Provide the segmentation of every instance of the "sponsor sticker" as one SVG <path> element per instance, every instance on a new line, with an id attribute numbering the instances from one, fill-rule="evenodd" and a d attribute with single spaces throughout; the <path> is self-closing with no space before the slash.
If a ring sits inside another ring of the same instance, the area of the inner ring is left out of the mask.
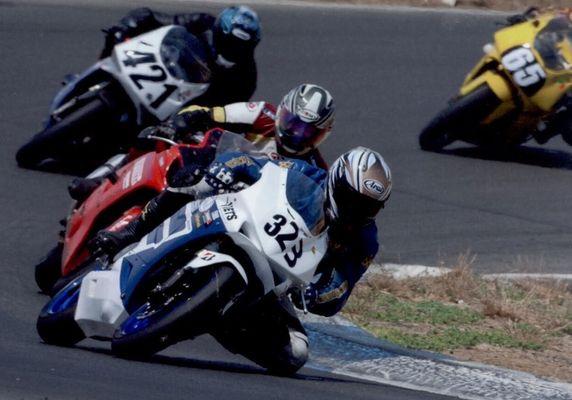
<path id="1" fill-rule="evenodd" d="M 212 253 L 212 252 L 205 249 L 203 249 L 198 253 L 198 257 L 203 260 L 206 261 L 210 261 L 216 257 L 216 254 Z"/>
<path id="2" fill-rule="evenodd" d="M 279 161 L 278 164 L 279 167 L 286 169 L 289 169 L 295 164 L 291 161 Z"/>
<path id="3" fill-rule="evenodd" d="M 319 118 L 318 114 L 310 110 L 306 109 L 298 109 L 298 114 L 302 119 L 308 121 L 306 122 L 310 122 L 317 121 Z"/>
<path id="4" fill-rule="evenodd" d="M 384 190 L 384 186 L 379 181 L 372 179 L 366 179 L 364 183 L 365 188 L 372 193 L 379 195 L 382 195 Z"/>
<path id="5" fill-rule="evenodd" d="M 198 209 L 201 212 L 205 212 L 209 210 L 213 205 L 214 204 L 214 200 L 211 198 L 207 198 L 201 202 Z"/>
<path id="6" fill-rule="evenodd" d="M 223 204 L 221 204 L 221 208 L 222 212 L 225 217 L 226 220 L 229 221 L 237 219 L 237 215 L 234 208 L 234 203 L 228 198 L 227 197 L 227 202 Z"/>

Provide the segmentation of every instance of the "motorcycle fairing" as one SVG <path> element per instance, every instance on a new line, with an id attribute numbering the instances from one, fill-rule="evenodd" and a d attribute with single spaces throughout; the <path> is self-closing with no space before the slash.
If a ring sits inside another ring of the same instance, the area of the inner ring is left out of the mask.
<path id="1" fill-rule="evenodd" d="M 103 69 L 111 74 L 121 83 L 136 106 L 138 123 L 142 122 L 142 108 L 161 121 L 167 118 L 191 100 L 203 94 L 209 87 L 209 83 L 193 83 L 178 79 L 171 74 L 164 64 L 160 52 L 162 42 L 166 35 L 173 29 L 185 29 L 179 26 L 169 25 L 138 36 L 130 40 L 117 44 L 114 48 L 111 58 L 112 62 L 103 65 Z M 137 62 L 131 62 L 138 55 L 148 55 L 139 57 L 142 61 L 146 57 L 153 61 Z"/>
<path id="2" fill-rule="evenodd" d="M 103 82 L 99 75 L 104 74 L 109 77 L 102 67 L 106 60 L 102 60 L 97 62 L 66 83 L 64 87 L 60 89 L 51 102 L 49 110 L 50 117 L 46 122 L 44 128 L 46 128 L 53 124 L 53 120 L 51 116 L 57 108 L 61 107 L 66 102 L 70 100 L 75 96 L 88 90 L 90 86 Z"/>
<path id="3" fill-rule="evenodd" d="M 133 294 L 142 281 L 165 256 L 198 239 L 223 233 L 227 231 L 212 200 L 209 207 L 200 206 L 210 199 L 190 202 L 141 239 L 127 254 L 117 261 L 121 264 L 120 283 L 121 296 L 126 307 L 131 313 L 131 302 Z"/>
<path id="4" fill-rule="evenodd" d="M 120 169 L 117 173 L 118 177 L 117 184 L 106 179 L 70 217 L 66 231 L 64 251 L 62 259 L 62 275 L 65 276 L 77 267 L 85 258 L 85 242 L 100 220 L 106 217 L 105 213 L 128 197 L 144 191 L 159 193 L 166 187 L 166 177 L 170 166 L 176 159 L 180 158 L 180 149 L 178 145 L 160 153 L 150 152 L 133 161 Z"/>

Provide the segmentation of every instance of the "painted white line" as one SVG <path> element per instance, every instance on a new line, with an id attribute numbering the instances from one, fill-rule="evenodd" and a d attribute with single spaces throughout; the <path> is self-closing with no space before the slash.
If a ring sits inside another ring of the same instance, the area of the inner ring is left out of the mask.
<path id="1" fill-rule="evenodd" d="M 572 280 L 572 274 L 552 274 L 530 273 L 497 273 L 495 274 L 483 274 L 482 277 L 486 279 L 514 280 L 530 279 L 535 280 L 552 280 L 565 281 Z"/>
<path id="2" fill-rule="evenodd" d="M 395 279 L 401 279 L 421 277 L 433 277 L 443 275 L 451 271 L 450 268 L 426 266 L 424 265 L 414 265 L 387 263 L 385 264 L 372 264 L 368 270 L 367 274 L 389 274 Z M 488 273 L 479 275 L 483 278 L 490 280 L 498 279 L 503 280 L 521 280 L 525 279 L 540 280 L 572 281 L 572 274 L 556 273 L 551 274 L 543 273 Z"/>

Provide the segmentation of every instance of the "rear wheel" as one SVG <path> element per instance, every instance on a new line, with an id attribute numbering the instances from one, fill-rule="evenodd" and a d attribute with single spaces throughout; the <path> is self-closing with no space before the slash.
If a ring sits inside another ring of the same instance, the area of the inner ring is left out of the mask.
<path id="1" fill-rule="evenodd" d="M 161 301 L 151 300 L 143 305 L 129 316 L 115 332 L 112 342 L 112 351 L 120 357 L 141 359 L 148 357 L 161 350 L 179 341 L 205 333 L 215 317 L 227 303 L 243 290 L 243 285 L 234 268 L 225 264 L 211 269 L 195 284 L 192 280 L 190 285 L 182 285 L 176 293 Z"/>
<path id="2" fill-rule="evenodd" d="M 457 140 L 462 138 L 464 134 L 470 134 L 476 131 L 483 120 L 489 115 L 500 105 L 500 101 L 493 91 L 486 85 L 482 85 L 472 92 L 453 101 L 447 108 L 443 110 L 424 128 L 419 137 L 419 144 L 422 149 L 428 151 L 438 151 Z"/>
<path id="3" fill-rule="evenodd" d="M 119 127 L 120 116 L 125 108 L 126 100 L 119 90 L 107 88 L 94 93 L 87 92 L 69 101 L 69 108 L 60 112 L 59 120 L 34 136 L 31 140 L 20 148 L 16 155 L 16 160 L 19 166 L 26 168 L 41 168 L 46 161 L 51 160 L 62 164 L 66 167 L 75 164 L 84 164 L 90 160 L 103 161 L 107 155 L 116 152 L 120 142 L 117 138 L 111 138 Z M 124 140 L 127 136 L 123 131 L 121 136 Z"/>

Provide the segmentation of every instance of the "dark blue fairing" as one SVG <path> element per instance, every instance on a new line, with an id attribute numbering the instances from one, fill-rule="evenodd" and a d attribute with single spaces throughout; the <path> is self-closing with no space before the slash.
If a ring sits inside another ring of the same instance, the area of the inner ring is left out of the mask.
<path id="1" fill-rule="evenodd" d="M 132 297 L 136 289 L 150 272 L 154 272 L 156 266 L 167 255 L 196 240 L 226 232 L 226 229 L 214 203 L 207 211 L 197 211 L 199 201 L 188 204 L 148 234 L 137 246 L 142 250 L 124 258 L 121 268 L 120 285 L 124 306 L 128 312 L 133 312 L 137 304 L 131 304 Z M 187 219 L 186 212 L 186 207 L 191 207 L 192 213 L 190 222 L 193 230 L 180 236 L 176 235 L 185 228 Z M 167 237 L 162 237 L 165 224 L 169 225 L 169 232 Z"/>
<path id="2" fill-rule="evenodd" d="M 90 87 L 98 83 L 109 80 L 109 74 L 100 68 L 100 63 L 95 63 L 87 69 L 67 82 L 65 86 L 56 94 L 50 105 L 49 111 L 50 115 L 58 108 L 73 97 L 85 92 Z M 50 117 L 46 123 L 45 129 L 53 123 Z"/>

